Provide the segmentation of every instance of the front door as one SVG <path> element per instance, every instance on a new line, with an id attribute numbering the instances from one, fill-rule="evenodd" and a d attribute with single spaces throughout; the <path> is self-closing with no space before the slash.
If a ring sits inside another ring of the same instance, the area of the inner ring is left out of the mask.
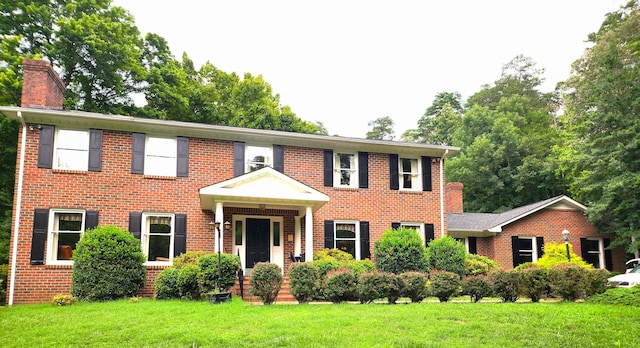
<path id="1" fill-rule="evenodd" d="M 270 262 L 270 219 L 266 219 L 246 218 L 246 268 L 252 268 L 258 262 Z"/>

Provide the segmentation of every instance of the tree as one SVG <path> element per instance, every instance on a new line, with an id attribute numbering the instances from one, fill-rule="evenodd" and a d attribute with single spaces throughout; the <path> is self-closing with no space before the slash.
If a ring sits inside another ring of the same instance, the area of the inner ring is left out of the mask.
<path id="1" fill-rule="evenodd" d="M 369 122 L 368 125 L 369 127 L 373 127 L 366 135 L 366 139 L 391 140 L 395 138 L 393 128 L 394 126 L 394 122 L 389 116 L 385 116 Z"/>
<path id="2" fill-rule="evenodd" d="M 428 143 L 442 145 L 451 145 L 453 134 L 459 126 L 464 110 L 461 103 L 461 96 L 459 92 L 443 92 L 437 94 L 431 106 L 428 107 L 423 115 L 419 120 L 417 129 L 406 131 L 403 135 L 403 140 L 407 141 Z"/>

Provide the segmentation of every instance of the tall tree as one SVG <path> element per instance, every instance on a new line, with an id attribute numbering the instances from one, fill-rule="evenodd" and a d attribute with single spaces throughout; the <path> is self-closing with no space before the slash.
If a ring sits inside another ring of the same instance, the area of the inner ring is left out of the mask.
<path id="1" fill-rule="evenodd" d="M 394 122 L 392 118 L 388 116 L 384 116 L 369 122 L 367 126 L 372 127 L 370 131 L 367 132 L 366 137 L 367 139 L 390 140 L 394 140 L 394 132 L 393 128 L 394 126 Z"/>
<path id="2" fill-rule="evenodd" d="M 464 110 L 461 100 L 461 94 L 458 92 L 446 92 L 444 91 L 437 94 L 431 106 L 428 107 L 423 115 L 418 122 L 418 128 L 407 130 L 402 136 L 403 141 L 428 143 L 442 145 L 452 145 L 452 135 L 459 126 Z"/>

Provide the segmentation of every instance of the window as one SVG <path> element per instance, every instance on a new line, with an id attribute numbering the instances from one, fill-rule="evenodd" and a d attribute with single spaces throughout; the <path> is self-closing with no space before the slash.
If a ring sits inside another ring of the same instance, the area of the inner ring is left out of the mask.
<path id="1" fill-rule="evenodd" d="M 174 214 L 143 213 L 142 247 L 143 252 L 146 256 L 146 261 L 153 262 L 171 262 L 173 258 L 174 224 Z"/>
<path id="2" fill-rule="evenodd" d="M 239 246 L 243 245 L 243 222 L 239 220 L 237 221 L 235 221 L 235 236 L 234 241 L 235 239 L 235 245 Z"/>
<path id="3" fill-rule="evenodd" d="M 147 137 L 145 149 L 144 175 L 163 176 L 176 176 L 177 153 L 176 138 L 169 138 Z"/>
<path id="4" fill-rule="evenodd" d="M 54 165 L 54 169 L 75 170 L 81 170 L 86 171 L 88 167 L 89 151 L 89 132 L 85 131 L 61 129 L 57 129 L 57 133 L 55 139 L 55 152 L 54 156 L 55 160 Z"/>
<path id="5" fill-rule="evenodd" d="M 463 245 L 465 246 L 465 250 L 468 254 L 470 252 L 469 249 L 469 239 L 466 237 L 456 237 L 455 240 L 459 242 Z"/>
<path id="6" fill-rule="evenodd" d="M 280 246 L 281 233 L 280 226 L 280 222 L 278 221 L 274 221 L 273 224 L 273 246 Z"/>
<path id="7" fill-rule="evenodd" d="M 604 255 L 603 248 L 603 240 L 596 238 L 588 238 L 582 242 L 582 246 L 585 250 L 581 251 L 585 262 L 592 264 L 594 268 L 604 268 L 603 255 Z"/>
<path id="8" fill-rule="evenodd" d="M 537 261 L 537 257 L 535 254 L 535 238 L 521 237 L 518 244 L 519 246 L 519 253 L 520 263 L 532 262 Z"/>
<path id="9" fill-rule="evenodd" d="M 413 190 L 421 190 L 421 182 L 419 172 L 418 159 L 408 158 L 399 158 L 399 171 L 400 189 Z"/>
<path id="10" fill-rule="evenodd" d="M 49 217 L 49 235 L 50 235 L 47 252 L 47 260 L 51 263 L 71 263 L 73 252 L 85 228 L 85 210 L 51 210 Z"/>
<path id="11" fill-rule="evenodd" d="M 344 223 L 336 222 L 335 229 L 335 248 L 339 249 L 350 254 L 355 258 L 358 259 L 356 256 L 357 224 L 349 222 L 350 223 Z"/>
<path id="12" fill-rule="evenodd" d="M 355 154 L 347 153 L 335 153 L 334 174 L 334 180 L 335 186 L 340 187 L 358 187 L 357 163 L 356 162 L 357 157 Z"/>
<path id="13" fill-rule="evenodd" d="M 246 146 L 246 166 L 245 171 L 246 173 L 250 172 L 266 167 L 272 167 L 272 147 L 250 146 Z"/>

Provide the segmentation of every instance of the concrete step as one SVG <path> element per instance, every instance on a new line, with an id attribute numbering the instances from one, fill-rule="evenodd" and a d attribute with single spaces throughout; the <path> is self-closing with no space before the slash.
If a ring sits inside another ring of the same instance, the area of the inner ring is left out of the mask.
<path id="1" fill-rule="evenodd" d="M 286 276 L 277 297 L 274 303 L 297 303 L 295 297 L 291 294 L 289 282 L 289 278 Z M 259 297 L 251 295 L 250 291 L 249 291 L 251 287 L 250 282 L 250 277 L 244 277 L 243 287 L 244 293 L 243 300 L 248 302 L 255 303 L 262 303 L 262 301 Z M 231 289 L 231 291 L 235 296 L 240 297 L 241 295 L 239 282 L 237 280 L 236 283 Z"/>

